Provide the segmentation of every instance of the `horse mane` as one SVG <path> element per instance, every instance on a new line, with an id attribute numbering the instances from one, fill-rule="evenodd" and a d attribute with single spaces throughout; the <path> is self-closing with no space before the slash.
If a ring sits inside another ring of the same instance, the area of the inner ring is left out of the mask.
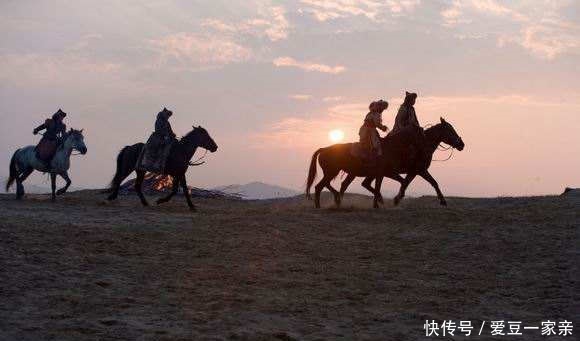
<path id="1" fill-rule="evenodd" d="M 196 132 L 197 128 L 195 128 L 193 129 L 185 135 L 181 137 L 182 138 L 178 140 L 181 142 L 182 141 L 187 141 L 189 140 L 194 136 L 192 135 Z"/>
<path id="2" fill-rule="evenodd" d="M 425 133 L 431 132 L 435 129 L 439 129 L 442 124 L 443 123 L 438 123 L 433 125 L 429 124 L 427 128 L 424 128 Z"/>
<path id="3" fill-rule="evenodd" d="M 82 132 L 81 130 L 77 130 L 73 128 L 72 128 L 68 131 L 67 131 L 64 133 L 62 143 L 59 144 L 57 148 L 57 151 L 63 149 L 64 147 L 64 143 L 69 137 L 70 136 L 74 134 L 82 136 Z"/>

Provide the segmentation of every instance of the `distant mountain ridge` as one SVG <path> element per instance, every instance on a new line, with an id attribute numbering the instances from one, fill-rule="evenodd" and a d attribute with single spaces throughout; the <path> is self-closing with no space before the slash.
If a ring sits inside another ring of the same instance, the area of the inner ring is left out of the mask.
<path id="1" fill-rule="evenodd" d="M 235 184 L 216 187 L 211 189 L 233 194 L 240 194 L 243 199 L 252 200 L 258 200 L 291 197 L 299 194 L 298 191 L 280 186 L 265 183 L 256 181 L 245 184 Z"/>

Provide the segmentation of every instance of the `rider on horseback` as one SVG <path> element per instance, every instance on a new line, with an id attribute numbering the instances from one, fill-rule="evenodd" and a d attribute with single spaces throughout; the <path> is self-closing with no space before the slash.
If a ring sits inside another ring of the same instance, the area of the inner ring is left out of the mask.
<path id="1" fill-rule="evenodd" d="M 408 127 L 412 127 L 421 129 L 416 114 L 414 107 L 417 97 L 417 93 L 412 93 L 406 92 L 405 98 L 403 103 L 400 107 L 396 116 L 394 125 L 391 134 L 395 134 L 404 129 Z"/>
<path id="2" fill-rule="evenodd" d="M 50 168 L 50 163 L 56 152 L 59 145 L 63 142 L 66 131 L 66 126 L 63 121 L 67 114 L 60 109 L 52 115 L 52 118 L 46 119 L 45 123 L 42 124 L 33 130 L 33 134 L 36 135 L 42 130 L 46 129 L 46 131 L 36 147 L 36 155 L 46 166 L 46 168 Z"/>
<path id="3" fill-rule="evenodd" d="M 176 136 L 172 129 L 168 120 L 172 116 L 172 112 L 164 107 L 163 110 L 158 113 L 155 125 L 155 130 L 149 138 L 142 153 L 139 164 L 139 168 L 148 171 L 158 173 L 163 173 L 165 167 L 165 163 L 170 150 L 171 145 L 176 141 Z"/>
<path id="4" fill-rule="evenodd" d="M 420 125 L 417 118 L 414 106 L 417 98 L 417 93 L 411 93 L 406 91 L 404 102 L 400 107 L 396 116 L 393 130 L 388 134 L 391 136 L 404 132 L 412 134 L 416 143 L 411 146 L 412 149 L 409 152 L 411 158 L 415 157 L 415 151 L 419 153 L 419 155 L 424 153 L 424 130 Z"/>
<path id="5" fill-rule="evenodd" d="M 168 120 L 172 115 L 172 111 L 165 108 L 164 107 L 163 111 L 159 112 L 155 124 L 155 133 L 160 135 L 165 141 L 174 140 L 176 136 L 172 129 L 172 128 Z"/>
<path id="6" fill-rule="evenodd" d="M 359 130 L 360 143 L 367 159 L 368 159 L 369 163 L 373 165 L 377 163 L 380 156 L 381 156 L 382 152 L 379 132 L 375 129 L 379 129 L 385 132 L 388 128 L 382 122 L 382 112 L 388 108 L 388 102 L 381 100 L 373 101 L 369 106 L 370 111 L 366 116 L 363 124 Z"/>

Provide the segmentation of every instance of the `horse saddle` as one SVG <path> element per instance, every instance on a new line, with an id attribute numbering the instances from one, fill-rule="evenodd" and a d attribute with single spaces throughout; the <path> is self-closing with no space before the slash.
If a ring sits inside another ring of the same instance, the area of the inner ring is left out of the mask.
<path id="1" fill-rule="evenodd" d="M 360 142 L 356 142 L 351 144 L 350 150 L 350 154 L 354 157 L 359 159 L 363 161 L 366 161 L 373 158 L 373 155 L 372 155 L 370 150 L 362 144 Z"/>
<path id="2" fill-rule="evenodd" d="M 47 161 L 51 160 L 55 153 L 58 147 L 58 141 L 50 139 L 44 138 L 39 141 L 39 142 L 35 148 L 37 158 L 43 161 Z"/>
<path id="3" fill-rule="evenodd" d="M 153 133 L 149 138 L 142 151 L 137 162 L 137 169 L 150 172 L 159 173 L 163 173 L 165 166 L 165 164 L 174 140 L 168 139 L 164 139 L 160 134 Z"/>

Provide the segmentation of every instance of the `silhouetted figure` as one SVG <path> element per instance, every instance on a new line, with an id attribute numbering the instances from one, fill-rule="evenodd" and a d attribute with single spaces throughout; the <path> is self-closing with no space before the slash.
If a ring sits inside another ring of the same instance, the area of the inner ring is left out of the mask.
<path id="1" fill-rule="evenodd" d="M 391 136 L 403 133 L 412 134 L 416 137 L 414 143 L 410 144 L 408 150 L 408 154 L 412 157 L 425 153 L 424 147 L 425 141 L 424 130 L 419 124 L 414 106 L 417 98 L 417 94 L 406 91 L 404 102 L 400 107 L 398 111 L 393 129 L 388 135 Z"/>
<path id="2" fill-rule="evenodd" d="M 168 120 L 172 115 L 172 111 L 165 108 L 160 112 L 158 113 L 157 118 L 155 124 L 155 133 L 158 134 L 165 140 L 175 139 L 176 136 L 172 129 L 170 124 Z"/>
<path id="3" fill-rule="evenodd" d="M 181 186 L 190 209 L 195 210 L 195 207 L 191 201 L 190 195 L 186 180 L 185 174 L 191 164 L 190 161 L 199 146 L 213 153 L 218 149 L 218 146 L 205 129 L 201 127 L 194 127 L 192 131 L 187 134 L 178 141 L 169 144 L 169 150 L 162 174 L 169 175 L 172 177 L 172 191 L 165 197 L 157 200 L 157 205 L 169 201 L 177 192 L 179 186 Z M 110 194 L 106 200 L 112 201 L 117 198 L 122 181 L 134 171 L 138 174 L 135 181 L 135 189 L 144 207 L 148 205 L 141 188 L 145 178 L 146 170 L 138 168 L 140 155 L 143 155 L 144 143 L 138 143 L 133 145 L 124 147 L 119 153 L 117 157 L 117 165 L 116 172 L 110 186 Z M 174 138 L 175 134 L 169 134 L 170 137 Z"/>
<path id="4" fill-rule="evenodd" d="M 171 111 L 163 107 L 163 110 L 158 113 L 155 125 L 155 131 L 151 134 L 140 157 L 138 168 L 147 171 L 158 173 L 163 173 L 166 160 L 172 144 L 176 141 L 176 136 L 171 127 L 169 119 L 172 115 Z"/>
<path id="5" fill-rule="evenodd" d="M 366 116 L 363 124 L 359 130 L 360 143 L 364 152 L 364 158 L 368 160 L 370 166 L 376 165 L 382 153 L 380 142 L 380 136 L 377 130 L 378 128 L 384 132 L 388 129 L 382 122 L 382 112 L 388 108 L 388 102 L 381 100 L 372 102 L 369 106 L 369 112 Z"/>
<path id="6" fill-rule="evenodd" d="M 58 147 L 63 141 L 66 130 L 66 126 L 63 121 L 67 114 L 60 109 L 58 111 L 53 114 L 51 118 L 45 120 L 45 122 L 37 127 L 33 131 L 34 136 L 43 130 L 46 130 L 35 149 L 37 158 L 44 162 L 48 169 Z"/>
<path id="7" fill-rule="evenodd" d="M 381 138 L 382 155 L 378 167 L 371 169 L 365 167 L 359 156 L 352 155 L 353 143 L 337 144 L 316 150 L 312 157 L 307 177 L 306 194 L 310 198 L 310 189 L 314 182 L 317 172 L 317 163 L 322 167 L 323 177 L 315 187 L 315 206 L 320 208 L 320 193 L 324 187 L 328 188 L 334 196 L 336 206 L 340 205 L 342 195 L 354 178 L 364 176 L 365 180 L 361 184 L 374 194 L 374 207 L 378 207 L 378 203 L 383 201 L 380 190 L 383 177 L 388 177 L 401 183 L 399 193 L 394 200 L 396 205 L 404 197 L 406 188 L 417 175 L 421 176 L 433 186 L 442 205 L 447 204 L 435 180 L 428 171 L 434 153 L 440 143 L 445 143 L 461 151 L 466 146 L 451 124 L 441 118 L 440 123 L 425 130 L 424 147 L 426 153 L 409 155 L 409 146 L 416 144 L 417 139 L 416 132 L 409 129 L 404 129 L 399 133 Z M 331 181 L 338 176 L 341 171 L 347 172 L 347 176 L 342 183 L 340 192 L 332 187 Z M 373 179 L 377 180 L 375 188 L 370 185 Z M 399 174 L 407 174 L 406 178 L 402 178 Z"/>
<path id="8" fill-rule="evenodd" d="M 397 114 L 395 119 L 395 123 L 392 130 L 390 134 L 396 134 L 401 130 L 407 128 L 421 128 L 418 121 L 414 107 L 417 97 L 417 93 L 410 93 L 406 91 L 406 95 L 403 103 L 400 107 Z"/>

